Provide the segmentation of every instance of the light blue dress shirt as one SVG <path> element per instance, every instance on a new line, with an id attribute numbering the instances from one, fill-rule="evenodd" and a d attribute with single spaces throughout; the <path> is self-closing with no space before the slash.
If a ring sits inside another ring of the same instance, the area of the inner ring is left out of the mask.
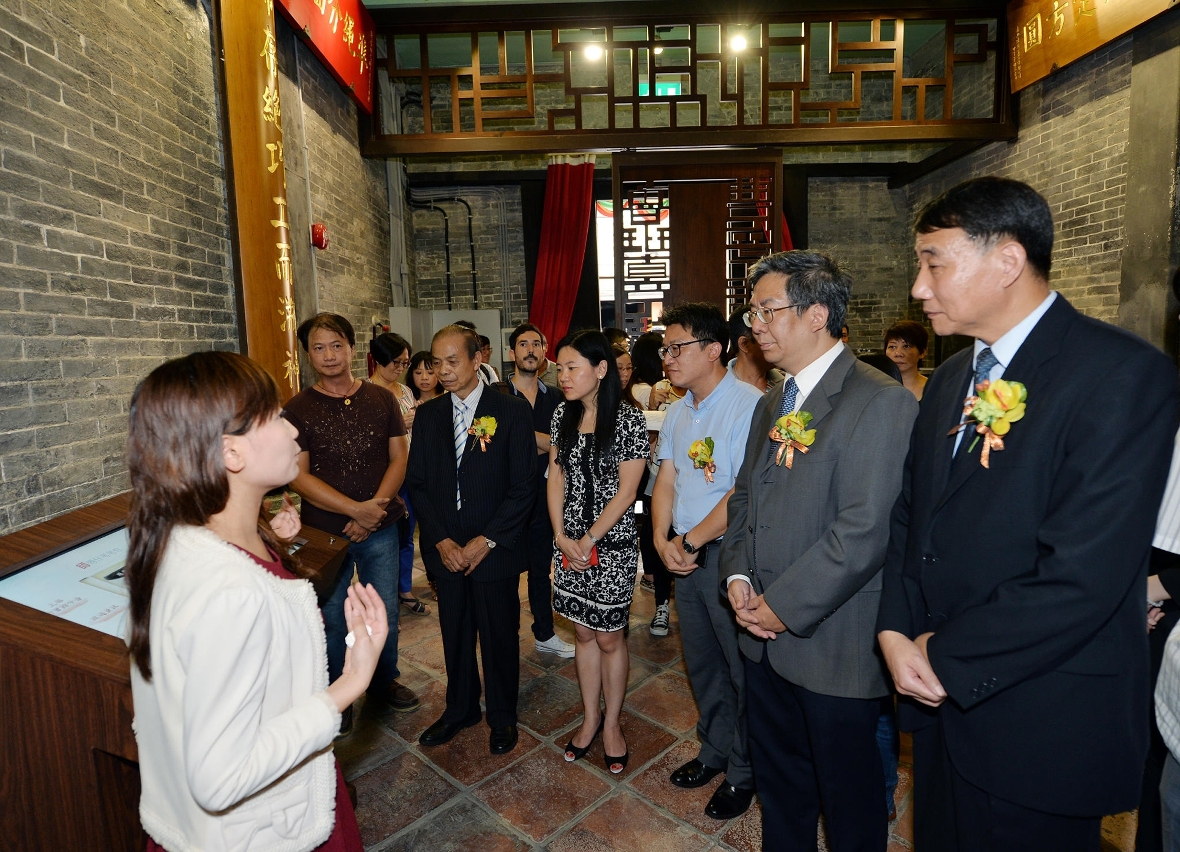
<path id="1" fill-rule="evenodd" d="M 736 379 L 732 372 L 727 372 L 720 382 L 707 397 L 698 403 L 690 392 L 670 407 L 660 434 L 658 458 L 661 465 L 671 460 L 676 470 L 672 511 L 673 527 L 678 535 L 688 532 L 705 518 L 732 487 L 744 457 L 746 443 L 754 409 L 763 394 L 755 388 Z M 693 443 L 708 436 L 714 440 L 713 459 L 717 466 L 712 484 L 706 481 L 704 469 L 696 469 L 687 452 Z"/>

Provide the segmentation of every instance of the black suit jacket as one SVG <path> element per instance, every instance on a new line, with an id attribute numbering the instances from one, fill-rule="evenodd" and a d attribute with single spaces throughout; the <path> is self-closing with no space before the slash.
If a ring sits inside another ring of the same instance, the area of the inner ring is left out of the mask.
<path id="1" fill-rule="evenodd" d="M 1027 385 L 1027 413 L 1004 438 L 1005 449 L 991 454 L 990 469 L 980 467 L 978 446 L 969 464 L 952 466 L 953 438 L 946 433 L 958 422 L 971 373 L 972 350 L 958 353 L 939 368 L 927 385 L 912 438 L 902 493 L 894 510 L 878 628 L 915 636 L 933 630 L 928 650 L 933 669 L 950 696 L 938 711 L 951 763 L 971 783 L 1006 800 L 1053 813 L 1091 816 L 1131 809 L 1138 804 L 1149 709 L 1145 585 L 1148 556 L 1177 422 L 1177 372 L 1162 354 L 1133 335 L 1080 315 L 1059 295 L 1005 369 L 1004 378 Z M 933 714 L 914 702 L 902 714 L 902 726 L 913 729 Z"/>
<path id="2" fill-rule="evenodd" d="M 462 547 L 476 535 L 486 536 L 497 544 L 470 576 L 477 581 L 503 580 L 527 569 L 527 543 L 522 538 L 535 498 L 535 468 L 536 446 L 529 405 L 485 386 L 474 416 L 496 418 L 497 430 L 484 452 L 476 439 L 469 437 L 461 465 L 456 473 L 451 394 L 444 394 L 417 409 L 406 477 L 418 523 L 424 564 L 429 574 L 449 574 L 437 552 L 437 543 L 449 537 Z M 456 476 L 463 496 L 462 510 L 456 508 Z"/>

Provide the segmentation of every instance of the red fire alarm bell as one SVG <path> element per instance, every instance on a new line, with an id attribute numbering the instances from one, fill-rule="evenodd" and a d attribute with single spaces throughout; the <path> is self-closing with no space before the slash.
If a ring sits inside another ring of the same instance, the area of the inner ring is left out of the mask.
<path id="1" fill-rule="evenodd" d="M 326 225 L 320 223 L 316 223 L 311 225 L 312 245 L 316 248 L 322 250 L 328 249 L 329 245 L 329 237 L 327 231 Z"/>

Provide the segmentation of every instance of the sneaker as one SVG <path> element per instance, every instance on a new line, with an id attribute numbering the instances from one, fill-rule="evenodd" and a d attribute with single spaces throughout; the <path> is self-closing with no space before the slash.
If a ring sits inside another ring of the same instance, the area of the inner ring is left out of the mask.
<path id="1" fill-rule="evenodd" d="M 666 603 L 658 606 L 649 627 L 650 633 L 654 636 L 660 637 L 667 636 L 669 632 L 669 607 Z"/>
<path id="2" fill-rule="evenodd" d="M 654 592 L 654 579 L 648 575 L 643 575 L 640 581 L 640 587 L 645 590 Z"/>
<path id="3" fill-rule="evenodd" d="M 557 633 L 545 641 L 535 640 L 535 648 L 538 652 L 551 653 L 563 658 L 570 658 L 574 656 L 576 646 L 563 640 Z"/>

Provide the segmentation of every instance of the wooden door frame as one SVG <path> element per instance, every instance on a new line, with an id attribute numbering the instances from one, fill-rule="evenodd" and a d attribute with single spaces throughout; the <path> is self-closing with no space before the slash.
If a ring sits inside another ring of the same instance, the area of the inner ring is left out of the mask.
<path id="1" fill-rule="evenodd" d="M 779 213 L 771 216 L 771 246 L 781 245 L 781 224 L 783 212 L 783 155 L 781 147 L 763 147 L 765 148 L 741 149 L 622 152 L 612 155 L 612 195 L 615 214 L 613 218 L 614 250 L 615 317 L 617 322 L 624 316 L 625 306 L 623 283 L 623 257 L 621 249 L 623 234 L 623 205 L 621 171 L 625 168 L 642 167 L 657 168 L 666 166 L 744 164 L 754 163 L 767 164 L 773 166 L 774 182 L 773 208 Z"/>

